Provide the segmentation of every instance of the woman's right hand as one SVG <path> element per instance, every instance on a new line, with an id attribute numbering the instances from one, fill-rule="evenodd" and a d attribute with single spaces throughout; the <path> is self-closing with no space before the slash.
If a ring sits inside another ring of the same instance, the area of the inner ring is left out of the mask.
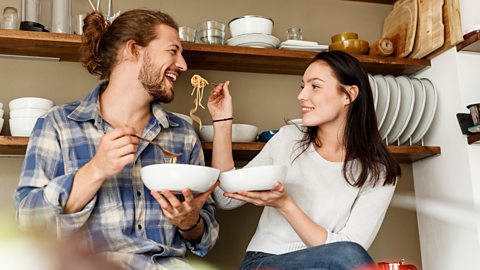
<path id="1" fill-rule="evenodd" d="M 124 127 L 120 128 L 116 128 L 102 137 L 99 144 L 95 155 L 90 162 L 95 174 L 101 179 L 116 175 L 118 173 L 128 164 L 134 161 L 137 148 L 140 142 L 139 138 L 132 136 L 137 133 L 133 127 Z"/>
<path id="2" fill-rule="evenodd" d="M 213 90 L 210 94 L 207 105 L 210 113 L 213 119 L 220 119 L 229 118 L 233 116 L 233 110 L 232 99 L 228 87 L 230 82 L 226 80 L 226 82 L 218 84 Z"/>

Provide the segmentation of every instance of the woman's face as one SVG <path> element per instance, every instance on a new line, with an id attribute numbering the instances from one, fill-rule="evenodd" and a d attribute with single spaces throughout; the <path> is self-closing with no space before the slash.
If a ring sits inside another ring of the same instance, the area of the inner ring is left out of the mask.
<path id="1" fill-rule="evenodd" d="M 300 104 L 301 108 L 303 124 L 306 126 L 316 126 L 332 124 L 344 124 L 347 113 L 347 106 L 350 102 L 346 93 L 340 90 L 342 86 L 340 85 L 331 68 L 324 61 L 316 61 L 307 68 L 304 74 L 301 85 L 302 89 L 297 98 Z"/>

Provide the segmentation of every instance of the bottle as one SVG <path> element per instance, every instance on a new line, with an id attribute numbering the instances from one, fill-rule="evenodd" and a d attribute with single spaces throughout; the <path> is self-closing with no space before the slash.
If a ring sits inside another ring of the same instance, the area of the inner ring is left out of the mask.
<path id="1" fill-rule="evenodd" d="M 51 27 L 49 31 L 59 33 L 71 33 L 71 21 L 72 15 L 71 0 L 52 0 L 51 7 L 52 5 L 51 14 Z"/>

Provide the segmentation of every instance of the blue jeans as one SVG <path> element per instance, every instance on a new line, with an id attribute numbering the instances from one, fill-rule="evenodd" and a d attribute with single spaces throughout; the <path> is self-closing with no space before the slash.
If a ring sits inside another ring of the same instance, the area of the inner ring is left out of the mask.
<path id="1" fill-rule="evenodd" d="M 365 249 L 357 243 L 351 242 L 337 242 L 326 244 L 278 255 L 259 252 L 248 252 L 240 265 L 240 270 L 252 270 L 256 269 L 260 270 L 305 270 L 309 269 L 330 270 L 352 270 L 370 265 L 374 265 L 374 262 Z"/>

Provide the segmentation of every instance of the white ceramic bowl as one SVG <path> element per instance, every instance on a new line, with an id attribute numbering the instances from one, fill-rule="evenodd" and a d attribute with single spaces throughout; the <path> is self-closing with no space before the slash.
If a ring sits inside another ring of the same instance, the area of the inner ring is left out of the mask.
<path id="1" fill-rule="evenodd" d="M 38 109 L 26 108 L 24 109 L 19 109 L 10 111 L 10 116 L 11 120 L 13 118 L 37 118 L 45 114 L 48 110 L 42 109 Z"/>
<path id="2" fill-rule="evenodd" d="M 229 26 L 232 38 L 233 37 L 245 34 L 264 34 L 271 35 L 273 27 L 273 20 L 262 16 L 252 15 L 245 15 L 247 16 L 242 16 L 234 19 L 229 22 Z"/>
<path id="3" fill-rule="evenodd" d="M 21 97 L 23 98 L 18 98 L 13 100 L 9 102 L 9 107 L 10 111 L 27 108 L 42 109 L 46 110 L 50 109 L 54 105 L 53 101 L 44 98 L 32 97 Z"/>
<path id="4" fill-rule="evenodd" d="M 0 108 L 0 118 L 3 118 L 4 112 L 4 110 Z"/>
<path id="5" fill-rule="evenodd" d="M 183 119 L 193 125 L 193 119 L 189 116 L 184 114 L 173 112 L 171 112 L 175 115 Z"/>
<path id="6" fill-rule="evenodd" d="M 4 119 L 2 118 L 0 118 L 0 132 L 1 132 L 3 127 L 4 121 Z"/>
<path id="7" fill-rule="evenodd" d="M 218 178 L 220 171 L 214 168 L 203 166 L 184 164 L 156 164 L 154 165 L 149 165 L 141 168 L 141 177 L 145 185 L 151 190 L 159 191 L 164 189 L 176 192 L 181 192 L 184 188 L 188 188 L 195 192 L 204 192 L 214 185 L 214 184 Z"/>
<path id="8" fill-rule="evenodd" d="M 33 129 L 38 118 L 39 117 L 32 117 L 30 118 L 14 118 L 9 120 L 10 130 L 10 132 L 12 136 L 30 136 L 31 133 Z"/>
<path id="9" fill-rule="evenodd" d="M 225 191 L 235 193 L 242 190 L 249 191 L 271 190 L 276 182 L 278 181 L 283 183 L 287 173 L 287 167 L 279 165 L 268 165 L 264 166 L 253 167 L 224 172 L 220 174 L 220 187 Z"/>
<path id="10" fill-rule="evenodd" d="M 232 124 L 232 142 L 253 142 L 256 140 L 258 129 L 256 126 L 245 124 Z M 213 125 L 202 125 L 199 135 L 200 135 L 201 140 L 210 142 L 213 141 L 213 135 L 214 131 L 213 129 Z"/>

